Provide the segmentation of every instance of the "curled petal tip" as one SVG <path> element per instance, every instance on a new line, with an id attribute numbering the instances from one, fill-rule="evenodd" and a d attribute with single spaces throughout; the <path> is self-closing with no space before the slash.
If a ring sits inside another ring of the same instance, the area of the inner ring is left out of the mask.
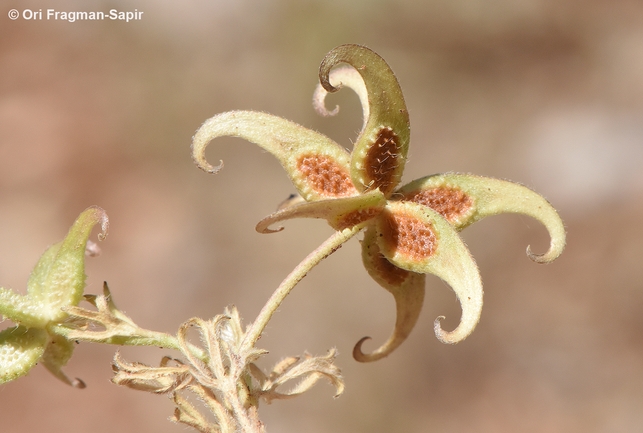
<path id="1" fill-rule="evenodd" d="M 208 163 L 206 167 L 199 167 L 211 174 L 217 174 L 224 166 L 223 160 L 220 160 L 218 165 L 216 166 L 212 166 L 212 165 Z"/>
<path id="2" fill-rule="evenodd" d="M 330 117 L 334 116 L 338 114 L 340 108 L 337 104 L 333 110 L 327 110 L 325 103 L 325 98 L 328 93 L 324 87 L 320 85 L 315 90 L 313 97 L 313 107 L 318 114 L 324 117 Z"/>
<path id="3" fill-rule="evenodd" d="M 527 246 L 526 253 L 531 260 L 537 263 L 542 264 L 546 264 L 551 262 L 558 258 L 562 252 L 564 248 L 564 243 L 556 243 L 552 242 L 552 244 L 547 252 L 542 254 L 538 254 L 532 253 L 531 246 Z"/>
<path id="4" fill-rule="evenodd" d="M 361 362 L 370 362 L 376 360 L 380 358 L 374 358 L 372 354 L 366 354 L 362 352 L 362 346 L 364 342 L 371 339 L 371 337 L 367 336 L 360 339 L 355 345 L 353 349 L 353 356 L 356 361 Z"/>
<path id="5" fill-rule="evenodd" d="M 438 340 L 445 344 L 454 344 L 458 341 L 453 341 L 449 337 L 450 333 L 443 330 L 440 323 L 446 316 L 438 316 L 434 322 L 434 331 L 436 336 Z"/>
<path id="6" fill-rule="evenodd" d="M 109 226 L 109 219 L 107 214 L 105 210 L 99 207 L 95 206 L 93 207 L 98 213 L 99 222 L 101 226 L 101 233 L 98 234 L 98 238 L 101 242 L 107 237 Z"/>
<path id="7" fill-rule="evenodd" d="M 338 91 L 340 87 L 333 86 L 330 82 L 330 71 L 334 64 L 330 60 L 328 56 L 322 61 L 320 67 L 319 76 L 320 84 L 326 91 L 330 93 L 334 93 Z"/>
<path id="8" fill-rule="evenodd" d="M 346 44 L 337 47 L 330 51 L 323 59 L 319 69 L 319 77 L 321 86 L 330 93 L 336 92 L 341 88 L 341 84 L 337 87 L 331 84 L 331 69 L 339 63 L 346 61 L 345 57 L 355 55 L 353 54 L 371 50 L 363 46 L 352 44 Z"/>
<path id="9" fill-rule="evenodd" d="M 267 234 L 276 233 L 281 231 L 285 229 L 284 228 L 283 226 L 277 227 L 276 229 L 272 229 L 267 226 L 269 225 L 263 224 L 263 221 L 260 221 L 256 226 L 255 228 L 257 232 L 263 234 Z"/>
<path id="10" fill-rule="evenodd" d="M 222 160 L 220 160 L 217 166 L 210 165 L 205 156 L 205 151 L 209 143 L 215 138 L 225 135 L 230 135 L 223 131 L 220 131 L 216 122 L 220 115 L 207 120 L 197 131 L 193 137 L 191 148 L 193 160 L 199 168 L 208 173 L 212 174 L 216 174 L 222 169 L 224 165 Z"/>
<path id="11" fill-rule="evenodd" d="M 529 244 L 526 249 L 526 253 L 529 258 L 533 261 L 537 263 L 547 263 L 552 260 L 548 260 L 544 257 L 548 254 L 547 253 L 543 254 L 536 254 L 532 252 L 531 247 Z"/>
<path id="12" fill-rule="evenodd" d="M 362 346 L 364 342 L 372 338 L 367 336 L 359 340 L 353 348 L 353 356 L 356 361 L 364 363 L 377 361 L 389 355 L 406 339 L 406 337 L 394 336 L 376 350 L 370 353 L 364 353 L 362 350 Z"/>
<path id="13" fill-rule="evenodd" d="M 472 333 L 473 329 L 462 323 L 453 331 L 444 331 L 441 327 L 441 320 L 445 319 L 445 316 L 438 316 L 434 322 L 434 329 L 437 339 L 441 342 L 445 344 L 454 344 L 458 343 L 468 337 Z"/>
<path id="14" fill-rule="evenodd" d="M 198 167 L 199 168 L 207 173 L 212 174 L 217 174 L 224 166 L 223 160 L 220 160 L 218 165 L 214 166 L 207 162 L 204 155 L 200 156 L 195 155 L 194 160 Z"/>
<path id="15" fill-rule="evenodd" d="M 329 69 L 327 80 L 334 83 L 336 91 L 344 87 L 350 88 L 359 96 L 362 107 L 365 121 L 369 116 L 368 94 L 364 81 L 358 71 L 353 66 L 341 66 Z M 320 115 L 326 117 L 338 115 L 340 107 L 338 105 L 331 111 L 326 108 L 325 99 L 329 92 L 320 81 L 313 95 L 313 106 L 316 112 Z"/>

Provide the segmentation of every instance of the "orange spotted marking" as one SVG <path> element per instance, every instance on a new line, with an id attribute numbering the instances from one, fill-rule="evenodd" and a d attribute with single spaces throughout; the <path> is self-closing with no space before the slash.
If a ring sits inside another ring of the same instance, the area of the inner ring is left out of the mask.
<path id="1" fill-rule="evenodd" d="M 405 256 L 410 259 L 416 261 L 421 261 L 429 257 L 435 253 L 437 246 L 437 239 L 432 225 L 418 219 L 411 215 L 400 213 L 388 215 L 386 223 L 383 226 L 382 235 L 387 243 L 393 246 L 394 251 Z"/>
<path id="2" fill-rule="evenodd" d="M 347 213 L 339 218 L 337 224 L 337 229 L 342 230 L 351 227 L 368 220 L 373 218 L 382 212 L 382 208 L 368 208 L 366 209 L 358 209 Z"/>
<path id="3" fill-rule="evenodd" d="M 421 204 L 431 208 L 443 216 L 448 221 L 452 223 L 458 220 L 469 212 L 473 206 L 473 202 L 472 198 L 461 190 L 457 188 L 446 186 L 442 186 L 427 190 L 421 190 L 412 192 L 405 195 L 404 200 L 406 200 Z"/>
<path id="4" fill-rule="evenodd" d="M 350 196 L 356 194 L 357 192 L 346 170 L 330 157 L 325 155 L 306 154 L 299 157 L 297 161 L 297 167 L 306 179 L 306 183 L 315 191 L 323 196 L 335 197 Z"/>

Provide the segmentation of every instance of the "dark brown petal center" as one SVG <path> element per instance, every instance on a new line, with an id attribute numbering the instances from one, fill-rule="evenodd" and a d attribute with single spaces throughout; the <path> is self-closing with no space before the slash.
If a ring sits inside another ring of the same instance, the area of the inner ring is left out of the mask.
<path id="1" fill-rule="evenodd" d="M 367 185 L 369 190 L 378 188 L 386 195 L 397 185 L 396 170 L 399 164 L 400 150 L 399 138 L 391 128 L 386 127 L 380 130 L 374 143 L 368 149 L 364 163 L 367 178 L 371 183 Z"/>

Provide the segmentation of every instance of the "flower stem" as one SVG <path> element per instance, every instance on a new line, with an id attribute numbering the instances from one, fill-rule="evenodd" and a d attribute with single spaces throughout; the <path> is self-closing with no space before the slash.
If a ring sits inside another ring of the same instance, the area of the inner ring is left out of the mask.
<path id="1" fill-rule="evenodd" d="M 275 312 L 289 293 L 307 274 L 312 268 L 339 248 L 345 242 L 355 235 L 364 227 L 363 223 L 341 231 L 337 231 L 329 238 L 311 253 L 286 277 L 264 306 L 256 319 L 249 327 L 241 345 L 241 351 L 252 348 L 260 337 L 267 324 Z"/>

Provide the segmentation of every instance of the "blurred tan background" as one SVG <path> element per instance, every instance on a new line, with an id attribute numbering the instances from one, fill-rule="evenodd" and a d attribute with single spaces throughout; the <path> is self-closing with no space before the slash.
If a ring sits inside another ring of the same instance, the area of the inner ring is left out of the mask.
<path id="1" fill-rule="evenodd" d="M 643 171 L 643 4 L 639 1 L 590 0 L 266 1 L 223 0 L 183 2 L 134 1 L 0 2 L 0 284 L 23 291 L 30 271 L 45 247 L 61 239 L 77 215 L 89 205 L 101 205 L 110 215 L 111 227 L 100 258 L 88 259 L 88 293 L 99 293 L 103 279 L 108 281 L 118 305 L 144 327 L 173 333 L 190 316 L 212 317 L 234 302 L 248 321 L 253 319 L 273 289 L 308 252 L 330 235 L 331 229 L 321 220 L 290 221 L 284 233 L 257 235 L 253 226 L 294 190 L 277 161 L 258 148 L 240 140 L 222 139 L 208 150 L 210 160 L 224 159 L 226 167 L 218 176 L 208 176 L 193 165 L 188 151 L 192 135 L 205 118 L 232 109 L 264 110 L 316 129 L 349 146 L 361 124 L 357 98 L 346 89 L 329 101 L 343 106 L 338 118 L 319 119 L 310 103 L 320 61 L 328 50 L 342 43 L 364 43 L 384 57 L 396 73 L 405 94 L 412 121 L 412 142 L 405 180 L 437 172 L 458 171 L 518 180 L 546 196 L 559 209 L 568 229 L 568 248 L 560 259 L 547 267 L 531 263 L 523 252 L 529 243 L 539 252 L 547 248 L 547 233 L 535 221 L 519 216 L 499 216 L 478 223 L 463 234 L 478 263 L 485 285 L 485 305 L 479 327 L 467 340 L 453 347 L 440 344 L 432 332 L 432 320 L 443 313 L 454 327 L 461 313 L 451 289 L 434 277 L 428 279 L 424 312 L 408 341 L 387 359 L 365 366 L 354 361 L 350 353 L 356 340 L 370 334 L 367 351 L 388 337 L 395 317 L 392 298 L 369 278 L 361 265 L 358 242 L 354 239 L 312 272 L 286 301 L 259 344 L 271 352 L 261 365 L 266 369 L 282 357 L 309 351 L 319 355 L 336 345 L 348 390 L 335 401 L 332 388 L 324 383 L 300 399 L 261 406 L 262 418 L 271 432 L 639 432 L 643 430 Z M 187 429 L 167 421 L 174 407 L 167 398 L 118 388 L 109 383 L 114 348 L 80 344 L 65 372 L 85 380 L 89 387 L 81 391 L 64 386 L 39 366 L 19 381 L 0 387 L 0 430 L 4 433 L 43 432 L 181 432 Z M 145 12 L 139 22 L 10 21 L 6 14 L 11 8 L 69 11 L 117 10 Z M 171 351 L 124 348 L 125 358 L 154 364 Z"/>

